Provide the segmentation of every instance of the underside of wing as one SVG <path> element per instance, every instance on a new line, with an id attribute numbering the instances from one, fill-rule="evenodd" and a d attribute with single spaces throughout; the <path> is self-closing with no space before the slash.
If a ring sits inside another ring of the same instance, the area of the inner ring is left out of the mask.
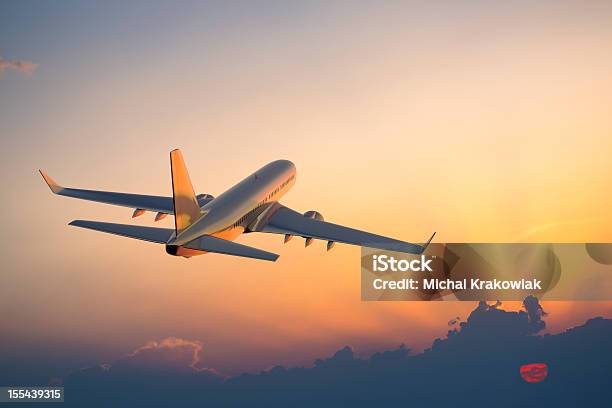
<path id="1" fill-rule="evenodd" d="M 266 217 L 259 222 L 253 231 L 299 236 L 368 247 L 407 253 L 420 254 L 424 251 L 431 239 L 423 245 L 414 244 L 331 223 L 307 217 L 289 208 L 278 204 L 276 208 L 272 209 Z"/>
<path id="2" fill-rule="evenodd" d="M 41 170 L 39 171 L 53 193 L 59 195 L 74 198 L 97 202 L 121 206 L 166 214 L 174 214 L 174 207 L 172 197 L 145 195 L 126 193 L 67 188 L 60 185 L 56 182 L 45 172 Z M 198 201 L 201 206 L 214 198 L 208 194 L 198 195 Z"/>

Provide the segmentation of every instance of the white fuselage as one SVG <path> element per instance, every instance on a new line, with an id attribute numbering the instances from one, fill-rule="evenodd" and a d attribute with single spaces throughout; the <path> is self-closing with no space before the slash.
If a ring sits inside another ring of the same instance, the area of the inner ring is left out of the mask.
<path id="1" fill-rule="evenodd" d="M 225 239 L 232 240 L 241 234 L 264 212 L 275 202 L 279 200 L 295 183 L 296 175 L 296 169 L 294 164 L 287 160 L 278 160 L 268 164 L 203 206 L 201 210 L 205 215 L 183 231 L 169 244 L 176 248 L 204 235 L 210 235 Z M 197 254 L 185 248 L 181 248 L 178 255 L 192 256 Z"/>

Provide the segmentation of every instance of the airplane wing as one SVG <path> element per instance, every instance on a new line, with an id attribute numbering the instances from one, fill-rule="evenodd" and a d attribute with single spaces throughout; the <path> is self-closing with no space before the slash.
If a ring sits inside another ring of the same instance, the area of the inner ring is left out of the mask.
<path id="1" fill-rule="evenodd" d="M 267 213 L 255 226 L 253 231 L 309 237 L 324 240 L 400 252 L 420 254 L 425 250 L 435 234 L 423 245 L 414 244 L 378 235 L 307 217 L 283 205 L 278 204 Z"/>
<path id="2" fill-rule="evenodd" d="M 45 181 L 53 193 L 58 195 L 86 200 L 115 205 L 138 209 L 167 214 L 174 214 L 174 209 L 172 197 L 156 196 L 114 192 L 67 188 L 60 185 L 51 178 L 45 171 L 39 170 Z M 213 199 L 211 195 L 199 195 L 198 199 L 200 206 Z"/>

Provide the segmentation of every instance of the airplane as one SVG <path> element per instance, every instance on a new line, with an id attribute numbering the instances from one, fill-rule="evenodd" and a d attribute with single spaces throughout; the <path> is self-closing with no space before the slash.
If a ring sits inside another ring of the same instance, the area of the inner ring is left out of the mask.
<path id="1" fill-rule="evenodd" d="M 165 245 L 167 254 L 188 258 L 210 252 L 271 261 L 276 261 L 279 255 L 232 241 L 242 234 L 256 232 L 284 235 L 285 244 L 294 236 L 304 237 L 306 248 L 316 239 L 327 241 L 327 251 L 331 250 L 336 242 L 414 254 L 423 254 L 436 232 L 422 246 L 326 222 L 319 212 L 310 210 L 302 214 L 280 204 L 279 200 L 296 183 L 296 166 L 289 160 L 276 160 L 266 165 L 217 197 L 207 194 L 195 194 L 181 151 L 176 149 L 170 152 L 171 176 L 173 197 L 168 197 L 67 188 L 58 184 L 44 170 L 38 170 L 53 193 L 62 196 L 133 208 L 132 218 L 138 217 L 147 211 L 156 213 L 155 222 L 170 214 L 174 216 L 175 228 L 161 228 L 83 220 L 73 220 L 69 225 Z"/>

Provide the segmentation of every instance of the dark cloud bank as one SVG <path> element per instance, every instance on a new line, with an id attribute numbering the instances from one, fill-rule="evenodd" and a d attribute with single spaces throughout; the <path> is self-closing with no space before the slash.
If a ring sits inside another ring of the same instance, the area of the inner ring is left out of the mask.
<path id="1" fill-rule="evenodd" d="M 171 338 L 158 342 L 151 342 L 111 365 L 105 364 L 75 372 L 64 379 L 67 405 L 74 406 L 321 406 L 448 406 L 506 406 L 510 407 L 533 406 L 608 406 L 612 400 L 612 320 L 599 317 L 588 320 L 585 324 L 556 335 L 537 335 L 545 327 L 544 312 L 534 297 L 525 300 L 525 311 L 509 312 L 502 309 L 500 304 L 491 306 L 481 302 L 465 322 L 460 323 L 443 339 L 436 339 L 429 350 L 413 356 L 403 345 L 396 349 L 377 353 L 366 359 L 356 358 L 350 347 L 343 348 L 329 358 L 317 360 L 312 368 L 285 368 L 279 365 L 268 371 L 225 378 L 203 365 L 200 359 L 201 342 Z M 548 378 L 541 383 L 525 383 L 519 373 L 520 366 L 529 363 L 547 363 L 549 368 Z"/>

